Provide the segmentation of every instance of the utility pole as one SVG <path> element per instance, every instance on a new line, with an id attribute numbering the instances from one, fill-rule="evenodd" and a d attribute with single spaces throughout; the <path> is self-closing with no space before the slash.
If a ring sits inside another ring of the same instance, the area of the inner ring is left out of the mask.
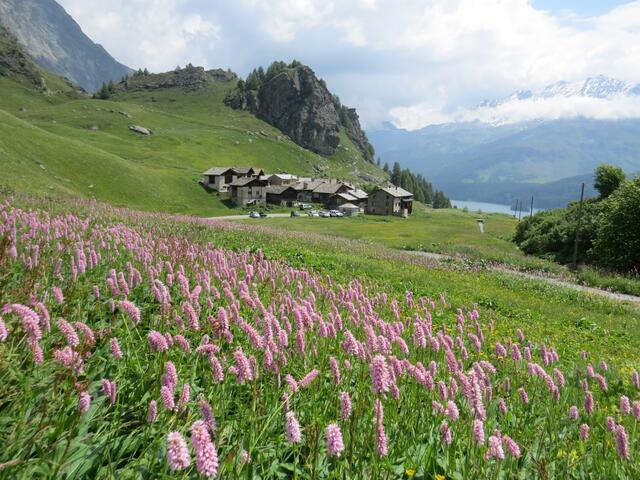
<path id="1" fill-rule="evenodd" d="M 520 200 L 519 212 L 518 217 L 518 221 L 520 221 L 522 216 L 522 214 L 523 202 Z"/>
<path id="2" fill-rule="evenodd" d="M 516 202 L 514 210 L 514 219 L 518 218 L 517 217 L 518 207 L 518 202 L 520 201 L 516 200 Z"/>
<path id="3" fill-rule="evenodd" d="M 531 200 L 530 211 L 530 215 L 532 218 L 533 214 L 534 197 L 534 196 L 532 194 Z"/>
<path id="4" fill-rule="evenodd" d="M 572 265 L 574 270 L 578 269 L 577 268 L 577 260 L 578 248 L 580 233 L 582 218 L 582 211 L 584 196 L 585 183 L 583 181 L 581 188 L 581 193 L 579 206 L 578 211 L 578 216 L 575 236 L 573 257 L 573 261 Z"/>

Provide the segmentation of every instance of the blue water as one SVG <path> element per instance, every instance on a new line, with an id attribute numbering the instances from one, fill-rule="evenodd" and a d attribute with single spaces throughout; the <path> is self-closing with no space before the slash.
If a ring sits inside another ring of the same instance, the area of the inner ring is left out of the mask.
<path id="1" fill-rule="evenodd" d="M 468 210 L 473 212 L 480 211 L 487 213 L 500 213 L 512 215 L 515 213 L 511 206 L 499 204 L 471 201 L 451 200 L 452 205 L 460 209 L 467 208 Z M 529 211 L 525 212 L 523 207 L 522 217 L 529 216 Z M 542 210 L 534 207 L 534 214 Z M 526 208 L 528 211 L 529 207 L 527 204 Z"/>

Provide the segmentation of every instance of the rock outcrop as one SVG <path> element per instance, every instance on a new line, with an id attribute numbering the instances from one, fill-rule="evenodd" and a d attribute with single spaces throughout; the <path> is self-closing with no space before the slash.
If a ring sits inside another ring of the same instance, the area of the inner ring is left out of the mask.
<path id="1" fill-rule="evenodd" d="M 181 88 L 185 90 L 190 91 L 206 88 L 212 82 L 226 82 L 233 81 L 238 79 L 237 75 L 231 71 L 219 69 L 210 70 L 206 70 L 202 67 L 187 66 L 187 67 L 164 73 L 144 73 L 139 71 L 125 80 L 114 85 L 113 93 L 119 93 L 146 90 L 152 90 L 168 88 Z"/>
<path id="2" fill-rule="evenodd" d="M 362 129 L 360 124 L 358 115 L 355 108 L 347 108 L 346 115 L 348 119 L 345 126 L 347 134 L 356 147 L 358 148 L 368 162 L 373 162 L 373 155 L 374 151 L 373 148 L 369 142 L 365 132 Z"/>
<path id="3" fill-rule="evenodd" d="M 147 136 L 152 135 L 152 131 L 145 127 L 144 127 L 137 125 L 129 125 L 129 130 L 133 131 L 133 132 Z"/>
<path id="4" fill-rule="evenodd" d="M 340 133 L 342 126 L 366 159 L 371 159 L 366 135 L 362 132 L 357 115 L 353 109 L 349 109 L 349 122 L 342 122 L 334 100 L 325 83 L 316 77 L 315 73 L 309 67 L 302 65 L 281 67 L 279 73 L 270 76 L 268 70 L 266 76 L 255 89 L 248 83 L 243 83 L 226 98 L 225 102 L 233 108 L 248 110 L 258 117 L 284 132 L 297 144 L 316 153 L 326 156 L 334 154 L 340 142 Z"/>

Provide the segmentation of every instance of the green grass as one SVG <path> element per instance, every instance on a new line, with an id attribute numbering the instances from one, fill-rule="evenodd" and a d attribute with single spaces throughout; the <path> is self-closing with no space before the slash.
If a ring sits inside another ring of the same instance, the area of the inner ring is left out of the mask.
<path id="1" fill-rule="evenodd" d="M 198 183 L 203 171 L 213 166 L 240 165 L 260 166 L 271 172 L 284 171 L 306 175 L 343 177 L 358 180 L 359 174 L 383 179 L 381 170 L 364 160 L 343 132 L 341 145 L 334 156 L 325 158 L 301 148 L 277 130 L 246 112 L 235 111 L 225 106 L 222 101 L 231 85 L 217 82 L 206 89 L 194 92 L 171 89 L 116 96 L 109 100 L 75 99 L 62 95 L 42 95 L 8 78 L 0 78 L 0 150 L 6 175 L 0 180 L 0 184 L 20 191 L 74 194 L 132 208 L 207 216 L 234 213 L 224 201 L 226 197 L 206 193 Z M 142 125 L 152 130 L 154 134 L 147 138 L 128 130 L 130 124 Z M 130 118 L 118 112 L 126 112 Z"/>
<path id="2" fill-rule="evenodd" d="M 610 273 L 591 267 L 581 267 L 577 274 L 578 281 L 587 285 L 594 286 L 599 288 L 608 289 L 618 292 L 631 295 L 640 296 L 640 277 L 637 276 L 633 277 L 629 275 L 615 274 Z"/>
<path id="3" fill-rule="evenodd" d="M 265 220 L 267 225 L 288 230 L 328 234 L 353 239 L 373 241 L 395 249 L 413 250 L 463 256 L 468 259 L 481 262 L 503 263 L 523 270 L 541 270 L 561 274 L 565 269 L 558 265 L 548 261 L 524 255 L 511 240 L 517 222 L 509 216 L 500 214 L 486 214 L 468 213 L 458 209 L 434 210 L 417 205 L 413 213 L 408 219 L 386 216 L 363 215 L 353 218 L 319 218 L 303 216 L 299 218 L 274 218 Z M 485 233 L 481 235 L 476 218 L 484 219 Z"/>

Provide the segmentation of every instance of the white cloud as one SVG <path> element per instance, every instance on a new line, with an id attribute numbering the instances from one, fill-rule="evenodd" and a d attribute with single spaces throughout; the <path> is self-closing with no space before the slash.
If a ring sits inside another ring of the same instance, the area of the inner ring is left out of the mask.
<path id="1" fill-rule="evenodd" d="M 366 126 L 391 118 L 402 126 L 414 128 L 456 117 L 484 98 L 500 98 L 517 89 L 534 89 L 559 80 L 574 80 L 600 74 L 640 83 L 640 0 L 628 3 L 597 17 L 584 18 L 574 14 L 555 15 L 534 8 L 529 0 L 298 0 L 113 0 L 60 0 L 92 38 L 102 44 L 118 59 L 133 66 L 147 66 L 154 70 L 166 70 L 190 61 L 212 67 L 229 67 L 244 75 L 256 65 L 268 65 L 272 60 L 297 58 L 312 66 L 340 96 L 344 103 L 357 107 Z M 522 104 L 518 108 L 530 108 L 535 112 L 553 114 L 555 107 L 569 113 L 577 109 L 585 115 L 634 115 L 635 104 L 628 107 L 593 102 L 553 107 Z M 515 118 L 525 114 L 511 111 Z M 510 112 L 500 112 L 501 118 Z"/>

